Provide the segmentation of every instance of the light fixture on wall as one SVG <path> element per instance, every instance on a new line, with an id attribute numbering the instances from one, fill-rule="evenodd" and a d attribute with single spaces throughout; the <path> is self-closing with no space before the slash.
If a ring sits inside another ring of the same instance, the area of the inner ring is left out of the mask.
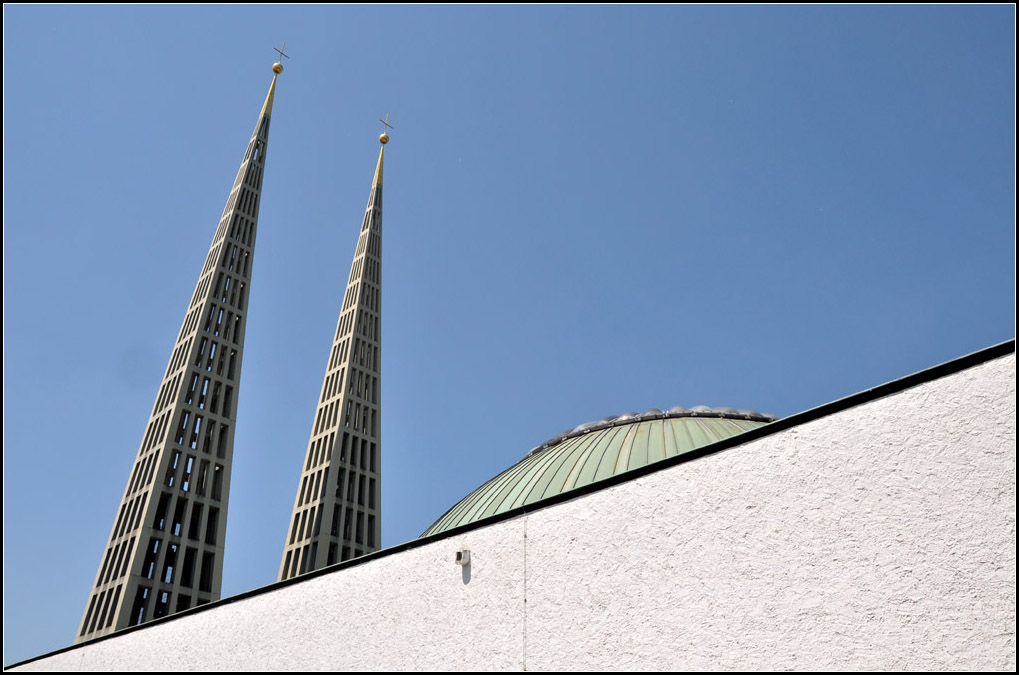
<path id="1" fill-rule="evenodd" d="M 468 549 L 464 549 L 457 552 L 455 560 L 456 564 L 465 567 L 470 565 L 470 552 Z"/>

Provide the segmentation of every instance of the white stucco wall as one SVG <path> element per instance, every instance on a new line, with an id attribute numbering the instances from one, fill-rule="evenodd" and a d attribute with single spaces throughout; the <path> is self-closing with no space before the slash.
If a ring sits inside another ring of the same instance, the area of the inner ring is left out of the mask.
<path id="1" fill-rule="evenodd" d="M 356 669 L 1015 669 L 1015 354 L 733 448 L 517 518 L 28 663 L 20 669 L 200 670 L 225 669 L 333 670 Z M 463 546 L 473 553 L 468 574 L 453 563 L 454 553 Z"/>

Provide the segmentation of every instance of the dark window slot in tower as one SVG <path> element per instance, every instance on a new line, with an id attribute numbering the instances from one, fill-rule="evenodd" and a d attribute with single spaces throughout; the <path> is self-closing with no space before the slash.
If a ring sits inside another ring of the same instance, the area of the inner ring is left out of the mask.
<path id="1" fill-rule="evenodd" d="M 216 424 L 215 422 L 209 421 L 205 426 L 204 439 L 202 445 L 202 452 L 208 455 L 211 451 L 215 434 Z"/>
<path id="2" fill-rule="evenodd" d="M 345 468 L 339 468 L 338 471 L 336 485 L 336 490 L 335 495 L 336 499 L 343 499 L 343 485 L 345 472 Z"/>
<path id="3" fill-rule="evenodd" d="M 316 510 L 314 521 L 314 527 L 312 533 L 312 537 L 317 537 L 320 535 L 322 516 L 323 508 L 319 506 Z"/>
<path id="4" fill-rule="evenodd" d="M 194 540 L 198 540 L 200 536 L 201 520 L 202 514 L 204 509 L 204 505 L 197 503 L 193 506 L 190 518 L 190 522 L 188 532 L 188 538 Z"/>
<path id="5" fill-rule="evenodd" d="M 174 451 L 170 464 L 168 466 L 164 480 L 165 485 L 169 487 L 174 487 L 176 476 L 176 471 L 179 460 L 181 454 L 180 451 Z M 186 410 L 182 417 L 186 419 Z"/>
<path id="6" fill-rule="evenodd" d="M 184 471 L 181 482 L 181 490 L 184 492 L 188 492 L 191 486 L 191 476 L 195 461 L 195 457 L 189 454 L 185 463 Z M 200 417 L 197 419 L 200 421 Z"/>
<path id="7" fill-rule="evenodd" d="M 154 577 L 156 563 L 161 542 L 161 539 L 155 538 L 151 538 L 148 546 L 142 568 L 142 575 L 149 579 Z"/>
<path id="8" fill-rule="evenodd" d="M 224 272 L 220 271 L 217 276 L 216 284 L 212 295 L 215 297 L 221 297 L 221 290 L 225 276 Z"/>
<path id="9" fill-rule="evenodd" d="M 217 308 L 215 304 L 210 303 L 208 312 L 206 320 L 202 330 L 205 332 L 209 332 L 212 328 L 214 317 L 216 316 Z"/>
<path id="10" fill-rule="evenodd" d="M 338 536 L 339 532 L 339 526 L 341 514 L 341 506 L 337 503 L 333 508 L 331 525 L 330 534 L 333 536 Z"/>
<path id="11" fill-rule="evenodd" d="M 194 423 L 188 442 L 188 446 L 192 449 L 197 449 L 199 436 L 204 417 L 196 414 Z"/>
<path id="12" fill-rule="evenodd" d="M 202 386 L 199 395 L 198 403 L 198 407 L 200 410 L 204 410 L 206 406 L 206 402 L 208 394 L 210 383 L 210 379 L 206 376 L 203 380 Z"/>
<path id="13" fill-rule="evenodd" d="M 167 550 L 164 556 L 164 564 L 161 579 L 163 583 L 172 584 L 173 582 L 177 556 L 178 552 L 178 546 L 172 543 L 168 545 Z"/>
<path id="14" fill-rule="evenodd" d="M 215 545 L 217 542 L 218 520 L 219 508 L 211 507 L 209 511 L 208 519 L 206 527 L 205 543 L 211 545 Z"/>
<path id="15" fill-rule="evenodd" d="M 122 567 L 117 575 L 117 579 L 127 574 L 128 565 L 131 559 L 131 555 L 124 555 L 129 551 L 133 550 L 136 537 L 132 537 L 127 547 L 122 550 L 121 555 L 123 559 Z"/>
<path id="16" fill-rule="evenodd" d="M 113 623 L 118 607 L 122 586 L 119 586 L 115 589 L 112 601 L 110 604 L 110 610 L 108 618 L 104 627 L 109 628 Z"/>
<path id="17" fill-rule="evenodd" d="M 214 414 L 220 414 L 219 405 L 220 392 L 222 384 L 220 382 L 216 381 L 213 386 L 210 403 L 210 412 Z"/>
<path id="18" fill-rule="evenodd" d="M 219 502 L 222 498 L 222 494 L 224 478 L 224 467 L 216 463 L 213 474 L 212 498 Z"/>
<path id="19" fill-rule="evenodd" d="M 195 565 L 197 554 L 197 549 L 189 546 L 185 551 L 181 572 L 180 584 L 184 587 L 191 588 L 193 584 Z"/>
<path id="20" fill-rule="evenodd" d="M 201 460 L 196 485 L 196 494 L 199 496 L 206 496 L 208 485 L 208 476 L 210 465 L 210 460 Z M 195 508 L 201 508 L 197 504 Z"/>
<path id="21" fill-rule="evenodd" d="M 199 590 L 205 592 L 212 592 L 212 582 L 214 575 L 214 560 L 215 554 L 212 552 L 204 552 L 203 557 L 199 585 Z"/>
<path id="22" fill-rule="evenodd" d="M 132 607 L 131 618 L 130 625 L 137 625 L 143 623 L 150 593 L 150 589 L 146 587 L 139 587 Z"/>
<path id="23" fill-rule="evenodd" d="M 169 592 L 164 591 L 158 593 L 158 598 L 153 611 L 153 619 L 165 616 L 169 613 L 170 596 Z"/>
<path id="24" fill-rule="evenodd" d="M 199 345 L 194 363 L 194 366 L 198 367 L 202 366 L 205 356 L 205 351 L 208 346 L 208 339 L 203 337 Z"/>
<path id="25" fill-rule="evenodd" d="M 188 500 L 183 497 L 178 497 L 176 503 L 171 529 L 171 535 L 175 537 L 181 536 L 183 528 L 183 523 L 186 511 Z"/>
<path id="26" fill-rule="evenodd" d="M 225 458 L 226 454 L 226 449 L 228 442 L 229 427 L 226 424 L 220 425 L 219 437 L 217 447 L 217 457 L 221 458 Z"/>
<path id="27" fill-rule="evenodd" d="M 165 527 L 166 517 L 171 497 L 171 493 L 163 492 L 160 497 L 157 507 L 152 527 L 157 530 L 164 530 Z"/>
<path id="28" fill-rule="evenodd" d="M 175 440 L 176 443 L 183 445 L 188 431 L 190 419 L 190 412 L 186 409 L 181 411 L 180 421 Z"/>

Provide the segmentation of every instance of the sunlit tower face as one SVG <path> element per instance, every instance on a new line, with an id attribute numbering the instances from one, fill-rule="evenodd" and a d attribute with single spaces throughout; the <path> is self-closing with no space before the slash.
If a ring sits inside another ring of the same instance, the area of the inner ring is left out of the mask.
<path id="1" fill-rule="evenodd" d="M 254 251 L 276 81 L 283 67 L 277 62 L 270 87 L 191 296 L 134 463 L 75 639 L 78 643 L 220 598 L 225 534 L 237 406 Z"/>
<path id="2" fill-rule="evenodd" d="M 384 132 L 380 137 L 380 151 L 366 210 L 362 221 L 340 312 L 335 330 L 286 539 L 278 578 L 282 580 L 374 551 L 381 546 L 381 490 L 380 397 L 382 196 L 384 147 L 390 137 Z"/>

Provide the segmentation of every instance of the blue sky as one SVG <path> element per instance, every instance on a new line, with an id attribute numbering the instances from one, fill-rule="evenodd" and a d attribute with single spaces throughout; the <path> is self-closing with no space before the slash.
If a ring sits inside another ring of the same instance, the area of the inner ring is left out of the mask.
<path id="1" fill-rule="evenodd" d="M 73 638 L 166 362 L 271 76 L 272 48 L 285 39 L 290 58 L 278 84 L 253 270 L 227 532 L 223 593 L 231 595 L 274 582 L 328 351 L 376 159 L 380 116 L 391 115 L 384 195 L 382 408 L 383 544 L 391 546 L 414 538 L 458 499 L 558 432 L 607 415 L 680 405 L 725 405 L 787 416 L 1015 336 L 1015 17 L 1013 6 L 857 7 L 448 7 L 4 6 L 4 664 L 66 646 Z"/>

